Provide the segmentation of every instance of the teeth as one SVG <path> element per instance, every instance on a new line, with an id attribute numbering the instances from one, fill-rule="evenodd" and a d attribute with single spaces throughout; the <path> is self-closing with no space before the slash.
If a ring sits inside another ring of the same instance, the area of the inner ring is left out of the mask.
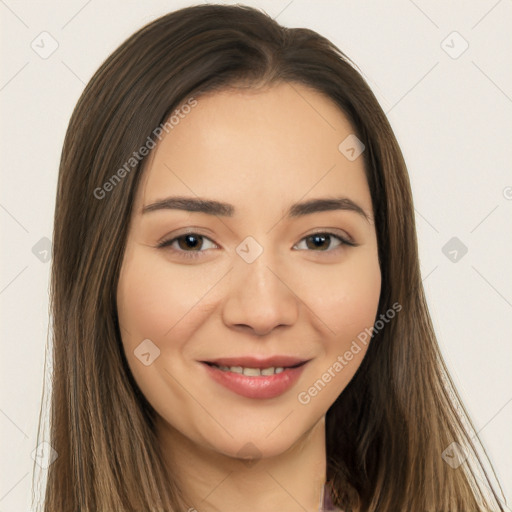
<path id="1" fill-rule="evenodd" d="M 259 376 L 261 375 L 261 371 L 260 369 L 252 368 L 244 368 L 243 370 L 243 374 L 247 376 Z"/>
<path id="2" fill-rule="evenodd" d="M 271 367 L 262 369 L 254 368 L 245 368 L 238 366 L 231 366 L 233 367 L 214 365 L 218 368 L 223 371 L 228 371 L 253 377 L 254 376 L 269 376 L 280 373 L 284 371 L 284 367 Z"/>

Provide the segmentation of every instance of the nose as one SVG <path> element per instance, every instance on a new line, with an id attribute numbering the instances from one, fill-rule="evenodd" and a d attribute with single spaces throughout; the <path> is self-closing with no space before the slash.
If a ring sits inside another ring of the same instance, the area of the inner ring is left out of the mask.
<path id="1" fill-rule="evenodd" d="M 248 263 L 241 258 L 236 260 L 234 268 L 230 273 L 229 285 L 226 291 L 227 295 L 224 305 L 222 314 L 224 322 L 229 328 L 259 336 L 264 336 L 280 326 L 291 326 L 296 322 L 299 314 L 300 300 L 294 291 L 293 280 L 289 272 L 284 272 L 281 266 L 277 265 L 276 260 L 266 255 L 271 252 L 264 251 L 253 263 Z"/>

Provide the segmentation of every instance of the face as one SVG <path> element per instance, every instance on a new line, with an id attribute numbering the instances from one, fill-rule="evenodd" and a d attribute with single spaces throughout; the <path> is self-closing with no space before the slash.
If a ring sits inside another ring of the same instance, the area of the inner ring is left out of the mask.
<path id="1" fill-rule="evenodd" d="M 125 355 L 138 386 L 158 414 L 159 427 L 179 435 L 198 446 L 235 458 L 251 445 L 263 458 L 284 452 L 311 431 L 353 377 L 367 350 L 360 334 L 373 326 L 377 311 L 381 282 L 370 192 L 365 176 L 362 155 L 356 158 L 358 148 L 345 139 L 354 133 L 350 123 L 333 102 L 319 93 L 297 84 L 281 84 L 257 91 L 228 91 L 197 97 L 197 105 L 184 114 L 152 152 L 136 196 L 117 292 L 118 313 Z"/>

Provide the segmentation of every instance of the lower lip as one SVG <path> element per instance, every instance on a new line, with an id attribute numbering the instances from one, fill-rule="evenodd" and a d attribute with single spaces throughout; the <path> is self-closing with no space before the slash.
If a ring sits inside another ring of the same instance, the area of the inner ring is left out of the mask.
<path id="1" fill-rule="evenodd" d="M 307 363 L 295 368 L 286 368 L 281 373 L 268 376 L 248 376 L 228 371 L 224 371 L 214 366 L 202 363 L 209 375 L 218 383 L 237 394 L 248 398 L 261 399 L 268 399 L 277 397 L 289 390 L 298 380 Z"/>

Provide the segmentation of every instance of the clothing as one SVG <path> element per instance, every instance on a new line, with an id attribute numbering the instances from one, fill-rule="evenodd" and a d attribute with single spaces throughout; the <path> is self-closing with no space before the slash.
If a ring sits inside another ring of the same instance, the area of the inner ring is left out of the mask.
<path id="1" fill-rule="evenodd" d="M 326 483 L 323 488 L 321 501 L 322 505 L 318 512 L 342 512 L 344 511 L 334 505 L 331 494 L 330 486 Z"/>

